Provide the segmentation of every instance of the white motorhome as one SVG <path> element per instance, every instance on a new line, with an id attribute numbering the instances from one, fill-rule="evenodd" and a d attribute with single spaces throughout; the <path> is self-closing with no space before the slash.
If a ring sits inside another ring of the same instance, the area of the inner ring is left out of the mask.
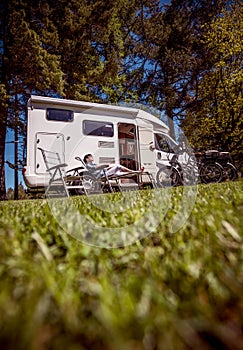
<path id="1" fill-rule="evenodd" d="M 140 109 L 70 100 L 37 96 L 33 95 L 28 102 L 27 143 L 26 165 L 23 170 L 24 179 L 28 188 L 34 190 L 46 186 L 48 181 L 45 165 L 40 148 L 60 153 L 62 161 L 69 165 L 66 170 L 80 166 L 80 162 L 74 158 L 78 156 L 82 158 L 86 153 L 92 153 L 96 163 L 120 163 L 132 169 L 137 170 L 143 165 L 155 178 L 160 164 L 168 162 L 168 153 L 173 151 L 173 147 L 176 147 L 176 143 L 169 135 L 169 130 L 165 123 L 154 116 Z"/>

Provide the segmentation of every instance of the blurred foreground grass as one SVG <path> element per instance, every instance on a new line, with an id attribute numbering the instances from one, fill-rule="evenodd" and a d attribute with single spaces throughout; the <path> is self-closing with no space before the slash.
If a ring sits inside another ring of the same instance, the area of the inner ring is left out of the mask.
<path id="1" fill-rule="evenodd" d="M 42 350 L 47 349 L 107 349 L 144 350 L 161 349 L 169 350 L 192 349 L 243 349 L 243 215 L 242 182 L 235 182 L 206 186 L 200 186 L 196 202 L 190 217 L 182 229 L 174 234 L 169 233 L 166 218 L 151 235 L 127 247 L 109 250 L 85 245 L 62 231 L 53 217 L 46 200 L 40 200 L 0 203 L 0 343 L 2 349 Z M 107 221 L 90 203 L 88 197 L 77 197 L 72 199 L 82 212 L 98 218 L 103 217 L 103 226 Z M 172 190 L 170 212 L 180 196 L 180 187 Z M 145 205 L 150 192 L 142 191 L 138 193 L 140 203 L 139 212 L 141 212 L 141 202 Z M 167 189 L 161 189 L 166 196 Z M 114 194 L 114 202 L 119 194 Z M 118 224 L 122 225 L 122 215 Z M 123 220 L 131 220 L 125 215 Z"/>

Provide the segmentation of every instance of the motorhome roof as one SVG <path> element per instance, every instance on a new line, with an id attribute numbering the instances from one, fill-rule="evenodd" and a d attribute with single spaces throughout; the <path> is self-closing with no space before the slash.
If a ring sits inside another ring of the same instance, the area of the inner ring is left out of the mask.
<path id="1" fill-rule="evenodd" d="M 47 106 L 51 106 L 56 105 L 64 107 L 83 108 L 92 108 L 101 110 L 105 111 L 123 112 L 127 114 L 133 115 L 133 117 L 144 119 L 158 125 L 156 126 L 164 128 L 167 132 L 169 129 L 165 123 L 158 118 L 151 114 L 141 109 L 128 107 L 119 106 L 82 101 L 80 101 L 65 99 L 49 97 L 45 97 L 36 95 L 32 95 L 28 102 L 28 107 L 34 107 L 35 104 L 39 104 Z"/>
<path id="2" fill-rule="evenodd" d="M 35 95 L 31 95 L 31 97 L 28 102 L 28 106 L 30 106 L 33 104 L 38 103 L 47 105 L 49 104 L 53 104 L 72 107 L 84 107 L 88 108 L 91 107 L 106 110 L 115 110 L 124 111 L 132 113 L 138 113 L 138 109 L 112 105 L 95 103 L 92 102 L 80 101 L 66 99 L 47 97 L 39 96 Z"/>

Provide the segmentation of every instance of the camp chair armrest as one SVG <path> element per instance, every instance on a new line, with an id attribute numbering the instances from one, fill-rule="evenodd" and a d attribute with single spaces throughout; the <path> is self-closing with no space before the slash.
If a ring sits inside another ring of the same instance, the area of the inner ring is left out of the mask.
<path id="1" fill-rule="evenodd" d="M 79 181 L 82 180 L 82 176 L 77 176 L 73 175 L 75 176 L 71 175 L 68 175 L 64 177 L 64 180 L 67 182 L 75 181 Z"/>
<path id="2" fill-rule="evenodd" d="M 72 168 L 67 170 L 66 173 L 67 174 L 71 172 L 87 172 L 87 168 L 86 170 L 85 168 L 81 166 L 81 167 Z"/>
<path id="3" fill-rule="evenodd" d="M 63 163 L 61 164 L 59 164 L 45 170 L 47 170 L 48 171 L 56 169 L 61 168 L 68 166 L 67 164 Z"/>

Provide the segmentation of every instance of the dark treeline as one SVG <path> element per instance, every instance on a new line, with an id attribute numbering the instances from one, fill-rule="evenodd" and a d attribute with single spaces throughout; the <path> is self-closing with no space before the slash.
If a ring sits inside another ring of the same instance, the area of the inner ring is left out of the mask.
<path id="1" fill-rule="evenodd" d="M 189 140 L 195 148 L 221 148 L 232 153 L 236 160 L 241 158 L 242 128 L 242 70 L 242 6 L 239 0 L 228 1 L 196 0 L 172 0 L 170 5 L 162 5 L 158 0 L 118 0 L 89 0 L 0 0 L 0 181 L 0 199 L 5 198 L 4 163 L 4 144 L 7 127 L 15 129 L 16 139 L 25 133 L 26 103 L 31 93 L 47 96 L 58 96 L 71 99 L 110 103 L 129 102 L 142 103 L 165 111 L 171 121 L 175 120 L 181 124 Z M 174 131 L 171 122 L 171 135 Z"/>

